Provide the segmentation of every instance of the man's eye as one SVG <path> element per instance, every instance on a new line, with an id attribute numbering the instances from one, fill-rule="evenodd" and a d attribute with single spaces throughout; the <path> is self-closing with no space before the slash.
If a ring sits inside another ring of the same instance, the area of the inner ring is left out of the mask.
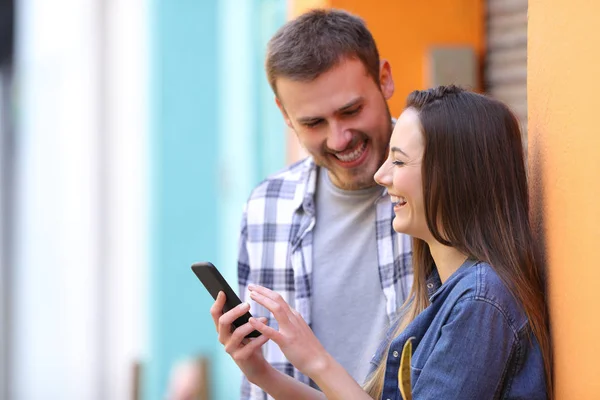
<path id="1" fill-rule="evenodd" d="M 357 107 L 357 108 L 344 112 L 344 115 L 349 116 L 355 115 L 359 113 L 362 108 L 363 107 Z"/>
<path id="2" fill-rule="evenodd" d="M 309 128 L 313 128 L 321 124 L 322 120 L 315 120 L 317 121 L 308 122 L 304 124 L 305 126 Z"/>

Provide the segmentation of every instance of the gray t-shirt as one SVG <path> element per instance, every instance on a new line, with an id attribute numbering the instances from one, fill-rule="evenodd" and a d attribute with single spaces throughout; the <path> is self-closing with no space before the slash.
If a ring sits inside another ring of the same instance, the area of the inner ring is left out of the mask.
<path id="1" fill-rule="evenodd" d="M 389 323 L 386 311 L 386 302 L 379 277 L 376 236 L 376 209 L 375 202 L 381 195 L 383 190 L 380 186 L 354 191 L 342 190 L 333 185 L 324 168 L 320 168 L 317 182 L 316 199 L 316 221 L 313 240 L 312 310 L 311 311 L 313 331 L 328 352 L 362 385 L 369 368 L 369 363 L 385 333 Z"/>

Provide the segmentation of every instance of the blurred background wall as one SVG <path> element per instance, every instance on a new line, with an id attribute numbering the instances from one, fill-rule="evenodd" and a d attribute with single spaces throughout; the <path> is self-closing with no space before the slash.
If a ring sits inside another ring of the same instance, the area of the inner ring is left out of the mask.
<path id="1" fill-rule="evenodd" d="M 563 112 L 575 98 L 566 82 L 552 98 L 564 100 L 547 105 L 547 92 L 542 88 L 573 72 L 570 61 L 591 50 L 582 46 L 578 53 L 570 51 L 579 31 L 573 28 L 568 37 L 554 37 L 553 19 L 560 15 L 563 27 L 576 26 L 582 15 L 599 10 L 583 3 L 569 14 L 559 7 L 528 9 L 527 0 L 435 0 L 426 2 L 379 0 L 130 0 L 0 0 L 0 399 L 162 399 L 176 387 L 207 379 L 196 399 L 237 399 L 241 375 L 218 343 L 208 309 L 213 302 L 189 269 L 193 261 L 212 260 L 232 284 L 236 282 L 237 235 L 243 204 L 253 186 L 269 174 L 304 155 L 291 132 L 286 130 L 263 72 L 266 41 L 286 21 L 313 7 L 344 8 L 364 18 L 378 43 L 381 55 L 391 62 L 397 90 L 390 103 L 392 114 L 398 116 L 409 91 L 446 83 L 458 83 L 505 100 L 517 114 L 527 135 L 527 109 L 536 111 L 535 143 L 529 151 L 549 156 L 550 164 L 536 157 L 533 177 L 552 182 L 553 168 L 563 164 L 552 149 L 584 147 L 576 132 L 595 132 L 591 120 L 571 130 L 571 122 L 588 120 Z M 529 87 L 537 103 L 527 106 L 527 20 L 535 17 L 536 46 L 531 48 L 536 64 Z M 567 399 L 570 385 L 577 385 L 579 398 L 595 398 L 593 389 L 560 368 L 561 396 Z M 565 185 L 550 190 L 534 185 L 534 198 L 567 192 L 583 165 L 573 164 L 561 181 Z M 559 226 L 560 210 L 541 213 L 560 229 L 552 244 L 576 228 Z M 562 277 L 553 283 L 572 283 L 552 293 L 575 293 L 579 281 Z M 563 44 L 558 54 L 541 43 L 540 35 Z M 565 326 L 586 318 L 568 319 L 569 311 L 552 316 Z M 577 340 L 565 335 L 558 353 L 564 363 L 567 341 Z M 585 364 L 600 354 L 590 345 Z M 581 192 L 581 201 L 594 198 L 593 192 Z M 562 139 L 547 145 L 546 135 Z M 598 297 L 590 296 L 586 304 L 598 304 Z M 585 36 L 594 37 L 589 23 Z M 561 270 L 554 260 L 554 274 Z M 567 248 L 556 254 L 569 255 Z"/>
<path id="2" fill-rule="evenodd" d="M 132 387 L 131 374 L 133 362 L 148 353 L 147 305 L 148 255 L 148 144 L 148 45 L 147 30 L 149 5 L 143 1 L 126 2 L 86 0 L 49 2 L 40 0 L 23 0 L 14 3 L 15 40 L 10 101 L 3 105 L 12 126 L 2 132 L 6 147 L 3 153 L 4 182 L 3 233 L 6 253 L 2 263 L 5 312 L 1 327 L 5 337 L 2 362 L 4 398 L 17 399 L 67 398 L 94 399 L 125 398 Z"/>
<path id="3" fill-rule="evenodd" d="M 1 274 L 0 398 L 21 399 L 163 399 L 168 393 L 172 373 L 181 361 L 207 358 L 212 398 L 236 398 L 241 376 L 218 346 L 208 311 L 212 301 L 190 270 L 193 261 L 210 260 L 220 267 L 230 282 L 236 282 L 237 233 L 242 206 L 254 184 L 285 164 L 282 122 L 265 79 L 262 67 L 266 41 L 285 20 L 287 3 L 275 0 L 195 1 L 142 1 L 64 0 L 50 3 L 42 0 L 2 1 L 1 134 Z"/>
<path id="4" fill-rule="evenodd" d="M 275 105 L 262 67 L 267 40 L 285 20 L 286 2 L 273 0 L 154 1 L 151 6 L 151 35 L 152 39 L 150 128 L 151 166 L 151 189 L 149 285 L 149 355 L 144 362 L 145 398 L 158 399 L 164 395 L 170 371 L 174 364 L 190 357 L 202 356 L 210 359 L 211 391 L 214 399 L 234 399 L 239 393 L 240 373 L 219 345 L 209 311 L 212 300 L 189 268 L 194 261 L 212 261 L 232 285 L 236 287 L 238 234 L 243 205 L 253 186 L 269 174 L 284 166 L 284 147 L 283 122 Z"/>

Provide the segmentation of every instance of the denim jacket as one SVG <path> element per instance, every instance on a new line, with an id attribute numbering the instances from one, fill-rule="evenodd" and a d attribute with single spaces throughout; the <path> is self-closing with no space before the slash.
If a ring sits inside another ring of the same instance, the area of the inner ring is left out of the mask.
<path id="1" fill-rule="evenodd" d="M 382 400 L 402 399 L 398 386 L 398 373 L 402 349 L 407 339 L 413 337 L 413 355 L 411 365 L 411 380 L 414 400 L 429 399 L 547 399 L 543 359 L 537 340 L 531 332 L 527 317 L 521 307 L 489 264 L 468 260 L 442 285 L 436 270 L 429 278 L 427 284 L 431 304 L 397 337 L 392 340 L 389 348 Z M 373 369 L 379 364 L 390 340 L 379 348 L 372 361 Z"/>

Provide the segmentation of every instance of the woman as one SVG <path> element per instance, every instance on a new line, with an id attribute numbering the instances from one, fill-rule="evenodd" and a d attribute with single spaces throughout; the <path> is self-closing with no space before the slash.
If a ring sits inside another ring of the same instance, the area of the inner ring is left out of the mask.
<path id="1" fill-rule="evenodd" d="M 505 105 L 487 97 L 450 86 L 410 93 L 406 108 L 396 123 L 390 142 L 389 157 L 375 175 L 375 180 L 387 189 L 395 210 L 394 230 L 413 236 L 414 287 L 398 321 L 373 359 L 372 371 L 363 389 L 327 354 L 301 317 L 275 293 L 263 287 L 251 287 L 251 298 L 271 311 L 280 326 L 276 330 L 255 319 L 231 333 L 231 322 L 249 309 L 247 303 L 221 316 L 225 296 L 221 293 L 211 310 L 219 333 L 219 339 L 250 381 L 260 386 L 275 398 L 382 399 L 401 399 L 398 385 L 399 355 L 408 338 L 414 338 L 411 368 L 413 399 L 543 399 L 552 397 L 551 354 L 548 319 L 540 268 L 534 258 L 534 246 L 529 219 L 528 193 L 521 137 L 517 121 Z M 319 386 L 321 393 L 277 371 L 263 360 L 260 348 L 269 338 L 278 344 L 288 359 Z M 242 338 L 254 329 L 263 333 L 262 337 L 248 341 Z"/>

